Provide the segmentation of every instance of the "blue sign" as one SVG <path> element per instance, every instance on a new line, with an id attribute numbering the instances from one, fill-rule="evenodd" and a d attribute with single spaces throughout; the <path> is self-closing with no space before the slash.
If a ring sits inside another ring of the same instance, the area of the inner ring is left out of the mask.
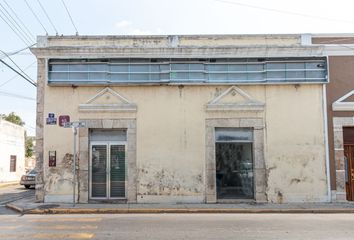
<path id="1" fill-rule="evenodd" d="M 49 125 L 56 125 L 57 123 L 57 118 L 55 118 L 55 114 L 53 113 L 48 113 L 48 118 L 46 118 L 46 124 Z"/>

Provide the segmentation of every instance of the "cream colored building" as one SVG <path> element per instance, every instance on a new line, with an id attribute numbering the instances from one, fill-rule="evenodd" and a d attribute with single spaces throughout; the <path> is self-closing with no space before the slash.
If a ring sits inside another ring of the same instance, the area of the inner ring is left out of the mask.
<path id="1" fill-rule="evenodd" d="M 78 130 L 76 200 L 81 203 L 92 202 L 174 202 L 203 203 L 247 201 L 284 203 L 289 202 L 322 202 L 329 201 L 326 155 L 324 112 L 324 87 L 327 82 L 327 60 L 321 47 L 309 45 L 307 35 L 205 35 L 183 36 L 39 36 L 37 47 L 31 49 L 38 59 L 37 126 L 36 148 L 38 175 L 36 189 L 36 200 L 47 202 L 71 202 L 73 198 L 73 133 L 71 129 L 59 126 L 59 120 L 69 116 L 71 121 L 85 122 L 85 127 Z"/>
<path id="2" fill-rule="evenodd" d="M 7 182 L 20 181 L 21 176 L 25 173 L 25 136 L 25 131 L 24 127 L 17 125 L 7 121 L 0 118 L 0 183 Z"/>

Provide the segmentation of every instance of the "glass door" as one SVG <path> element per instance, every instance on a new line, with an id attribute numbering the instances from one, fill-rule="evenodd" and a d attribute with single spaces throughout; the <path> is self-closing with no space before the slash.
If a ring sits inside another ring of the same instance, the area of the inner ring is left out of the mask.
<path id="1" fill-rule="evenodd" d="M 125 143 L 115 142 L 91 142 L 91 160 L 90 179 L 91 183 L 90 190 L 90 197 L 93 199 L 104 199 L 125 198 L 126 194 L 126 147 Z"/>
<path id="2" fill-rule="evenodd" d="M 124 198 L 125 196 L 126 179 L 125 150 L 125 145 L 121 145 L 111 144 L 110 147 L 110 198 Z"/>
<path id="3" fill-rule="evenodd" d="M 107 148 L 107 144 L 92 144 L 91 147 L 91 172 L 90 170 L 91 176 L 91 197 L 94 198 L 107 198 Z"/>
<path id="4" fill-rule="evenodd" d="M 218 199 L 254 199 L 254 187 L 253 164 L 252 144 L 253 138 L 252 130 L 245 128 L 216 128 L 215 134 L 216 140 L 215 146 L 216 174 L 217 196 Z"/>

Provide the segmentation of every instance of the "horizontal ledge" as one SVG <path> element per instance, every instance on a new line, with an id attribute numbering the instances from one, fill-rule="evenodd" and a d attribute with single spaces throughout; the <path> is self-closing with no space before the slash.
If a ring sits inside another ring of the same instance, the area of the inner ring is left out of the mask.
<path id="1" fill-rule="evenodd" d="M 354 102 L 341 102 L 339 103 L 333 103 L 332 106 L 332 110 L 335 111 L 354 111 Z"/>
<path id="2" fill-rule="evenodd" d="M 109 111 L 128 112 L 136 112 L 137 110 L 137 106 L 134 104 L 124 104 L 120 105 L 116 104 L 80 104 L 79 107 L 79 111 Z"/>
<path id="3" fill-rule="evenodd" d="M 238 82 L 234 81 L 235 82 L 222 82 L 224 81 L 216 82 L 169 82 L 165 81 L 157 82 L 49 82 L 47 86 L 56 87 L 60 87 L 93 86 L 107 86 L 105 87 L 114 86 L 158 86 L 165 85 L 163 86 L 188 85 L 199 85 L 203 86 L 216 85 L 236 85 L 234 84 L 241 85 L 302 85 L 302 84 L 306 85 L 310 84 L 314 85 L 321 84 L 326 84 L 329 82 L 327 81 L 296 81 L 292 82 L 288 81 L 257 81 L 241 82 L 243 81 Z"/>
<path id="4" fill-rule="evenodd" d="M 252 103 L 250 104 L 209 104 L 206 106 L 206 110 L 209 111 L 263 111 L 264 109 L 264 104 L 256 104 Z"/>

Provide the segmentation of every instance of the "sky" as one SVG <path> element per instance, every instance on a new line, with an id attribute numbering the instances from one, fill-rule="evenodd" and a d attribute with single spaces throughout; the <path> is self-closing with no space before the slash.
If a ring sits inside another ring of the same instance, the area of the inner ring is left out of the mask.
<path id="1" fill-rule="evenodd" d="M 36 59 L 28 49 L 8 58 L 1 52 L 10 53 L 27 47 L 37 41 L 35 36 L 48 34 L 52 35 L 75 35 L 77 30 L 79 35 L 149 35 L 196 34 L 264 34 L 287 33 L 353 33 L 354 27 L 354 16 L 352 12 L 354 1 L 348 0 L 342 0 L 332 1 L 328 0 L 316 1 L 300 0 L 294 1 L 272 0 L 168 0 L 42 0 L 0 0 L 0 58 L 8 64 L 16 68 L 12 60 L 32 79 L 36 82 Z M 0 62 L 0 113 L 8 114 L 15 111 L 25 122 L 28 135 L 35 135 L 36 103 L 36 88 L 26 81 Z M 18 36 L 7 24 L 5 14 L 9 19 L 14 18 L 21 27 L 17 26 L 24 36 L 17 32 Z M 66 11 L 63 1 L 71 15 L 74 25 Z M 12 16 L 6 15 L 7 11 Z M 28 40 L 21 39 L 18 35 Z M 41 7 L 45 8 L 45 13 Z"/>

